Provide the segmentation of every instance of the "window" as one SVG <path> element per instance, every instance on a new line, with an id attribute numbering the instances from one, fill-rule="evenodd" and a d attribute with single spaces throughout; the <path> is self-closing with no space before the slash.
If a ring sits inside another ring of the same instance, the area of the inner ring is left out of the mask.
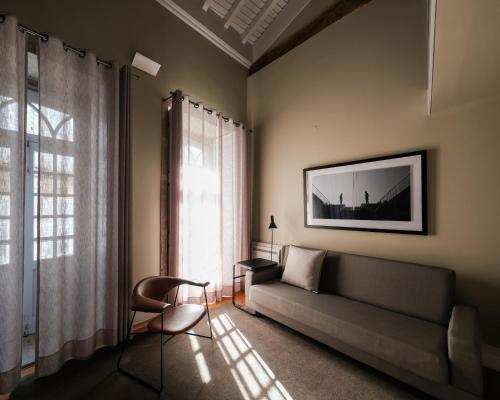
<path id="1" fill-rule="evenodd" d="M 34 156 L 33 203 L 34 215 L 34 227 L 37 226 L 37 218 L 40 218 L 40 259 L 46 259 L 56 257 L 72 256 L 74 251 L 74 157 L 57 154 L 46 153 L 35 151 Z M 37 260 L 37 245 L 36 240 L 38 236 L 36 227 L 34 233 L 34 259 Z M 40 211 L 37 210 L 40 203 Z M 40 178 L 40 184 L 37 183 Z M 40 187 L 40 193 L 37 192 Z"/>
<path id="2" fill-rule="evenodd" d="M 33 261 L 38 259 L 37 239 L 40 234 L 40 260 L 51 259 L 57 257 L 66 257 L 74 255 L 75 214 L 74 205 L 75 190 L 74 185 L 74 157 L 70 154 L 74 137 L 74 120 L 71 116 L 53 108 L 45 107 L 41 112 L 38 101 L 38 94 L 36 88 L 30 88 L 28 92 L 28 99 L 26 129 L 31 146 L 29 152 L 32 158 L 32 171 L 28 170 L 28 183 L 31 187 L 33 200 L 33 225 L 32 229 L 33 251 Z M 40 134 L 44 137 L 44 148 L 51 148 L 52 152 L 38 151 L 38 138 Z M 38 228 L 38 218 L 40 218 L 40 223 Z"/>
<path id="3" fill-rule="evenodd" d="M 9 243 L 10 237 L 10 173 L 9 169 L 10 159 L 10 148 L 2 146 L 0 146 L 0 265 L 7 265 L 10 261 L 10 247 Z"/>

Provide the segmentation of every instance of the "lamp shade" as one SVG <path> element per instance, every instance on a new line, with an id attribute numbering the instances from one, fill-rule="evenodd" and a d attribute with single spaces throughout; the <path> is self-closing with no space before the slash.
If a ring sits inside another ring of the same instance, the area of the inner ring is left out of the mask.
<path id="1" fill-rule="evenodd" d="M 271 219 L 268 229 L 276 229 L 278 228 L 274 220 L 274 216 L 271 215 Z"/>

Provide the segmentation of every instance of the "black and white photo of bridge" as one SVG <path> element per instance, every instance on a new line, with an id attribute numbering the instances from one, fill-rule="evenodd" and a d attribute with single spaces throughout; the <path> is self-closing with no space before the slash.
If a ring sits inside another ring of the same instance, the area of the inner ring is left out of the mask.
<path id="1" fill-rule="evenodd" d="M 312 180 L 312 196 L 313 218 L 322 219 L 380 220 L 399 221 L 411 221 L 411 181 L 410 177 L 411 169 L 410 165 L 394 167 L 351 172 L 336 173 L 314 176 Z"/>

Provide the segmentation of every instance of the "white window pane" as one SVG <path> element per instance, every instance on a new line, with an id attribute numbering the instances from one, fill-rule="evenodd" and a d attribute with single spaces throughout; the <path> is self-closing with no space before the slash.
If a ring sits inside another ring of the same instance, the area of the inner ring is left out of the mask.
<path id="1" fill-rule="evenodd" d="M 54 242 L 51 240 L 43 240 L 40 243 L 41 260 L 46 259 L 53 258 L 53 252 L 54 254 L 53 248 Z M 37 241 L 34 241 L 34 249 L 33 253 L 35 262 L 37 259 Z"/>
<path id="2" fill-rule="evenodd" d="M 68 218 L 58 218 L 57 221 L 57 236 L 69 236 L 74 234 L 74 218 L 70 217 Z"/>
<path id="3" fill-rule="evenodd" d="M 40 166 L 41 164 L 40 170 L 43 172 L 53 172 L 54 168 L 54 158 L 53 154 L 47 153 L 40 153 L 40 157 L 37 151 L 35 151 L 34 154 L 34 170 L 38 172 L 38 161 L 40 161 Z"/>
<path id="4" fill-rule="evenodd" d="M 10 260 L 10 245 L 8 244 L 0 244 L 0 265 L 8 265 Z"/>
<path id="5" fill-rule="evenodd" d="M 62 175 L 63 176 L 58 176 L 57 181 L 57 193 L 59 194 L 72 195 L 74 194 L 74 179 L 72 176 L 68 176 Z"/>
<path id="6" fill-rule="evenodd" d="M 8 167 L 10 164 L 10 148 L 6 147 L 0 146 L 0 166 Z"/>
<path id="7" fill-rule="evenodd" d="M 73 141 L 73 118 L 70 118 L 70 116 L 58 110 L 47 107 L 42 107 L 42 113 L 44 118 L 41 121 L 41 132 L 42 136 L 53 137 L 55 132 L 56 139 L 60 139 Z"/>
<path id="8" fill-rule="evenodd" d="M 57 209 L 58 215 L 73 215 L 74 213 L 74 201 L 72 197 L 58 197 L 57 200 Z"/>
<path id="9" fill-rule="evenodd" d="M 41 174 L 40 176 L 41 180 L 40 185 L 40 190 L 42 194 L 49 194 L 53 193 L 53 176 L 50 174 Z M 34 193 L 38 193 L 38 177 L 36 174 L 34 177 Z"/>
<path id="10" fill-rule="evenodd" d="M 10 238 L 10 220 L 8 219 L 0 219 L 0 240 L 5 241 L 9 240 Z"/>
<path id="11" fill-rule="evenodd" d="M 0 195 L 0 216 L 10 216 L 10 196 L 8 195 Z"/>
<path id="12" fill-rule="evenodd" d="M 10 192 L 10 175 L 9 171 L 1 170 L 0 171 L 0 192 L 2 192 L 6 193 Z"/>
<path id="13" fill-rule="evenodd" d="M 18 117 L 18 103 L 12 98 L 0 95 L 0 119 L 1 123 L 0 125 L 0 129 L 13 131 L 17 132 L 19 128 Z"/>
<path id="14" fill-rule="evenodd" d="M 57 240 L 57 255 L 58 257 L 67 256 L 73 255 L 73 239 L 71 238 L 69 239 L 61 239 Z"/>
<path id="15" fill-rule="evenodd" d="M 53 236 L 53 232 L 54 222 L 53 218 L 41 218 L 40 223 L 40 235 L 42 238 L 47 237 L 51 237 Z M 37 219 L 34 219 L 34 237 L 37 238 L 38 229 L 37 224 Z"/>
<path id="16" fill-rule="evenodd" d="M 74 157 L 70 156 L 67 156 L 57 155 L 57 171 L 60 173 L 68 173 L 72 174 L 74 169 Z"/>
<path id="17" fill-rule="evenodd" d="M 64 122 L 58 126 L 58 129 L 56 134 L 56 138 L 62 140 L 73 141 L 73 139 L 74 119 L 67 116 L 65 116 Z"/>
<path id="18" fill-rule="evenodd" d="M 39 131 L 38 108 L 38 104 L 33 102 L 28 103 L 27 111 L 26 130 L 28 134 L 37 135 L 38 135 Z"/>
<path id="19" fill-rule="evenodd" d="M 40 204 L 41 206 L 41 215 L 53 215 L 54 213 L 54 204 L 53 197 L 51 196 L 41 196 Z M 34 197 L 37 198 L 37 196 Z"/>

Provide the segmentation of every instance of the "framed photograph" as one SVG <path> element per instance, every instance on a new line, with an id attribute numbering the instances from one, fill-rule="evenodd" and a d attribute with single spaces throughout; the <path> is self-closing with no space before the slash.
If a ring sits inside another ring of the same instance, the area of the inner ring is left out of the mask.
<path id="1" fill-rule="evenodd" d="M 356 230 L 427 235 L 426 150 L 408 153 L 322 166 L 304 169 L 304 210 L 306 227 Z"/>

